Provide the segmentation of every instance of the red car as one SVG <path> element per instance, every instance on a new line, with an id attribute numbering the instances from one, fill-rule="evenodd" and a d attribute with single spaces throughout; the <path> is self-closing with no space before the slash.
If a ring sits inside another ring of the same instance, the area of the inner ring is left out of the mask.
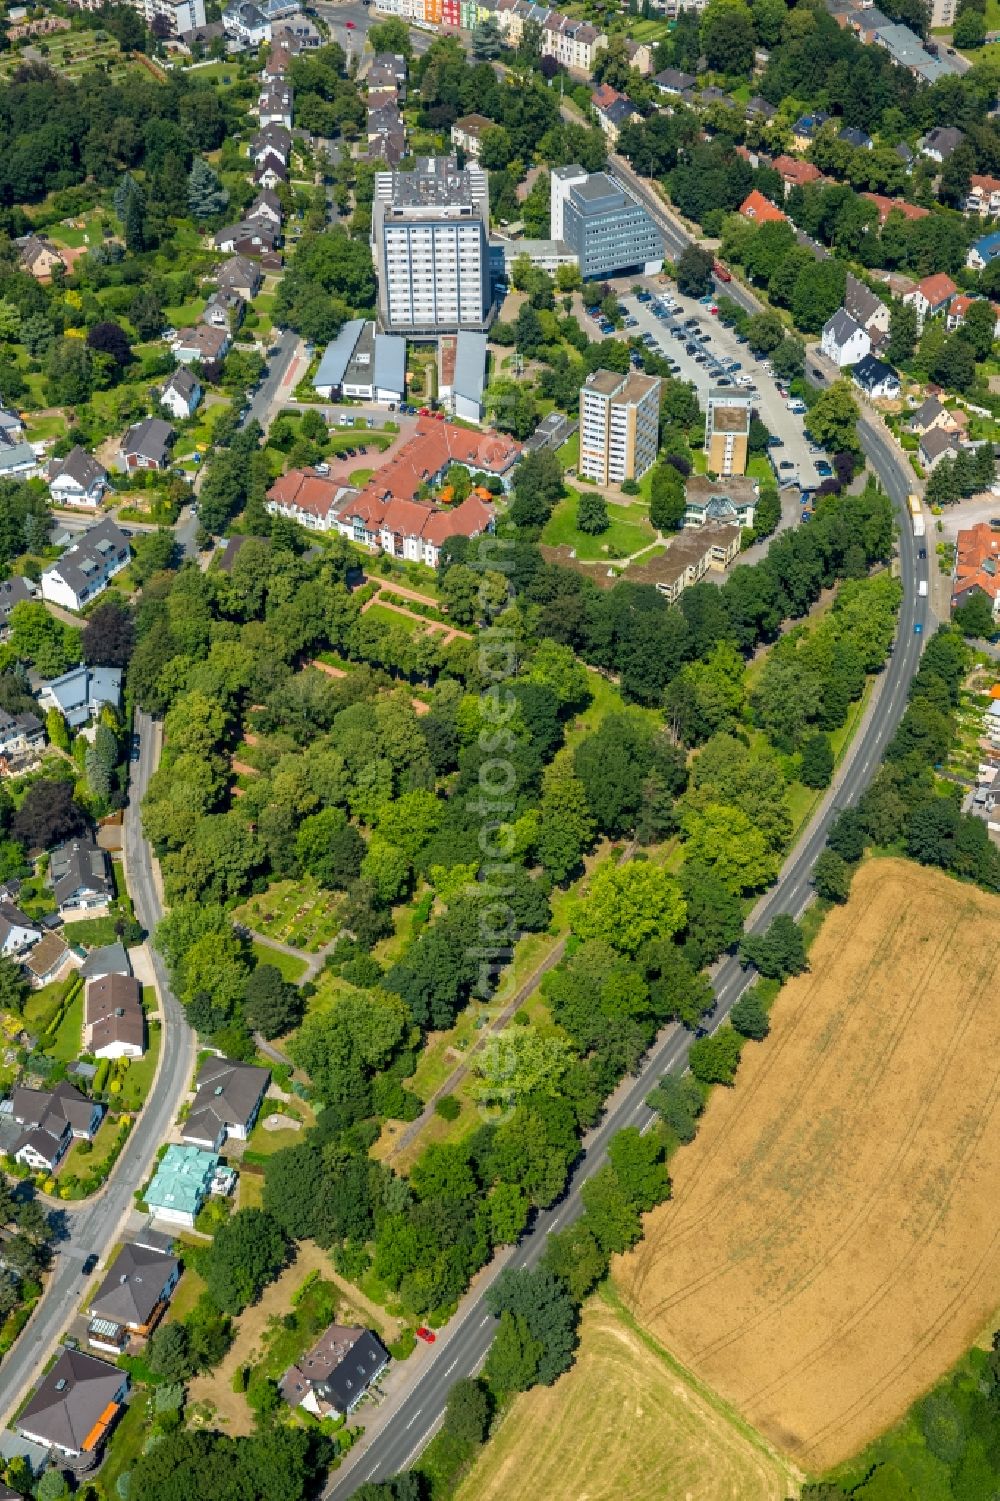
<path id="1" fill-rule="evenodd" d="M 355 22 L 348 20 L 345 23 L 346 29 L 355 29 Z"/>
<path id="2" fill-rule="evenodd" d="M 431 415 L 430 409 L 425 406 L 423 406 L 418 409 L 418 415 Z"/>
<path id="3" fill-rule="evenodd" d="M 438 410 L 432 414 L 435 420 L 441 421 L 445 421 L 445 412 L 442 410 Z"/>
<path id="4" fill-rule="evenodd" d="M 431 1344 L 436 1343 L 436 1334 L 425 1326 L 419 1326 L 415 1331 L 416 1336 L 426 1343 Z"/>

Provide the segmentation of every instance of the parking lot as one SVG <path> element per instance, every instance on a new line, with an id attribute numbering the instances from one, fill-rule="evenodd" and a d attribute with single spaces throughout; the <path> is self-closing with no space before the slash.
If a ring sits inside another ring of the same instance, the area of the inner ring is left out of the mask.
<path id="1" fill-rule="evenodd" d="M 738 343 L 736 331 L 720 323 L 708 306 L 678 293 L 675 288 L 665 289 L 650 278 L 644 283 L 654 299 L 643 303 L 628 289 L 618 293 L 623 312 L 636 323 L 621 332 L 630 337 L 649 335 L 655 340 L 650 347 L 679 366 L 677 375 L 695 385 L 701 405 L 705 407 L 708 390 L 718 384 L 720 376 L 730 380 L 744 374 L 754 383 L 745 389 L 752 395 L 758 416 L 774 436 L 781 439 L 781 447 L 772 450 L 776 463 L 785 462 L 793 466 L 789 473 L 803 489 L 815 489 L 820 482 L 815 463 L 824 455 L 811 453 L 803 428 L 803 418 L 789 411 L 773 377 L 765 373 L 764 362 L 755 358 L 747 345 Z M 678 310 L 667 314 L 659 299 L 669 296 Z M 685 346 L 694 344 L 707 358 L 700 362 Z M 741 368 L 733 373 L 723 366 L 726 360 L 737 360 Z M 592 320 L 587 320 L 596 337 L 601 336 Z M 692 317 L 697 320 L 693 326 L 681 328 Z"/>

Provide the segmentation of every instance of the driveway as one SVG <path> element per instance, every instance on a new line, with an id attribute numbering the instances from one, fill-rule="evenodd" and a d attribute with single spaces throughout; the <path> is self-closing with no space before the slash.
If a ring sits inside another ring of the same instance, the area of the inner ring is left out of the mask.
<path id="1" fill-rule="evenodd" d="M 685 352 L 685 344 L 692 340 L 675 337 L 672 331 L 693 315 L 699 322 L 688 333 L 709 333 L 709 340 L 700 342 L 705 352 L 722 360 L 733 358 L 742 364 L 742 372 L 753 379 L 757 393 L 754 404 L 759 416 L 770 432 L 783 440 L 779 457 L 793 462 L 802 488 L 813 489 L 821 482 L 815 467 L 816 455 L 810 453 L 801 418 L 791 413 L 778 393 L 775 380 L 764 372 L 762 361 L 756 359 L 745 344 L 739 344 L 734 330 L 722 325 L 706 306 L 671 289 L 669 294 L 680 306 L 680 313 L 667 319 L 656 318 L 652 303 L 642 303 L 628 291 L 618 293 L 624 310 L 636 319 L 636 327 L 622 331 L 626 335 L 653 334 L 660 352 L 680 366 L 680 377 L 695 384 L 701 406 L 705 408 L 708 391 L 717 384 L 717 374 Z M 655 278 L 642 278 L 643 283 L 658 297 L 665 289 Z M 596 331 L 593 320 L 584 319 L 589 328 Z"/>

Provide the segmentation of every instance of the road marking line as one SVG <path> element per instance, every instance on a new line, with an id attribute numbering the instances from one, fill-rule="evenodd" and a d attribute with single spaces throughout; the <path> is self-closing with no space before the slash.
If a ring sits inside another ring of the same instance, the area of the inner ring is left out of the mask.
<path id="1" fill-rule="evenodd" d="M 405 1426 L 405 1431 L 408 1431 L 418 1419 L 422 1411 L 422 1409 L 415 1414 Z"/>
<path id="2" fill-rule="evenodd" d="M 458 1358 L 456 1358 L 446 1369 L 444 1373 L 445 1376 L 448 1376 L 458 1363 Z"/>

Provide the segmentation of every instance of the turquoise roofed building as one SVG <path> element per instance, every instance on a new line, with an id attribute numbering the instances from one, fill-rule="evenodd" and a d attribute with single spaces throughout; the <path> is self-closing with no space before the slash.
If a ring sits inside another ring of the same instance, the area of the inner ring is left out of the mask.
<path id="1" fill-rule="evenodd" d="M 144 1195 L 145 1202 L 154 1218 L 193 1229 L 197 1215 L 210 1195 L 218 1172 L 220 1160 L 216 1153 L 198 1148 L 171 1144 L 161 1160 L 155 1174 Z"/>

